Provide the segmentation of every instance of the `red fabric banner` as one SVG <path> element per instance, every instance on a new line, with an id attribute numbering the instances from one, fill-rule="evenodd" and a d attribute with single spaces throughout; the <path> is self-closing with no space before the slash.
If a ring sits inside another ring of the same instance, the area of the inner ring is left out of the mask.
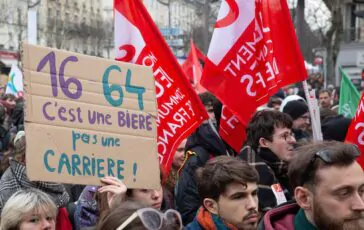
<path id="1" fill-rule="evenodd" d="M 154 73 L 156 88 L 156 94 L 158 106 L 158 116 L 157 120 L 158 132 L 158 136 L 157 141 L 159 158 L 162 165 L 164 165 L 167 171 L 170 169 L 175 151 L 181 141 L 190 135 L 202 122 L 208 118 L 207 112 L 185 76 L 181 68 L 158 29 L 143 4 L 141 0 L 114 0 L 115 39 L 116 51 L 116 60 L 135 63 L 151 67 Z"/>
<path id="2" fill-rule="evenodd" d="M 202 72 L 202 68 L 199 60 L 200 58 L 199 56 L 203 55 L 204 54 L 200 51 L 196 51 L 198 50 L 192 40 L 190 42 L 190 51 L 185 61 L 182 66 L 182 68 L 191 83 L 192 83 L 193 87 L 198 94 L 205 92 L 206 90 L 200 83 Z M 203 60 L 206 59 L 202 56 Z"/>
<path id="3" fill-rule="evenodd" d="M 201 81 L 202 85 L 216 96 L 243 124 L 247 124 L 258 107 L 268 102 L 270 96 L 274 94 L 283 86 L 305 80 L 307 76 L 303 58 L 299 48 L 295 32 L 286 0 L 223 0 L 221 6 L 210 45 Z M 229 133 L 227 137 L 233 137 Z M 232 142 L 225 139 L 228 143 Z"/>
<path id="4" fill-rule="evenodd" d="M 357 160 L 360 165 L 364 170 L 364 117 L 364 94 L 362 94 L 361 99 L 359 103 L 357 111 L 354 118 L 353 118 L 349 128 L 347 134 L 345 141 L 345 142 L 352 143 L 357 145 L 361 153 L 361 154 Z"/>
<path id="5" fill-rule="evenodd" d="M 245 131 L 247 123 L 245 125 L 239 121 L 238 117 L 233 114 L 226 106 L 223 106 L 220 122 L 219 134 L 221 138 L 233 148 L 236 152 L 240 152 L 243 146 L 243 144 L 246 139 L 246 133 Z"/>

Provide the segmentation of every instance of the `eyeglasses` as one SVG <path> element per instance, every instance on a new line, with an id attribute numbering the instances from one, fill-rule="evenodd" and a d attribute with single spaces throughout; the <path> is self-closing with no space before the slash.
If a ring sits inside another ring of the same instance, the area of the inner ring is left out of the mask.
<path id="1" fill-rule="evenodd" d="M 312 173 L 314 171 L 316 159 L 319 159 L 324 162 L 324 163 L 329 165 L 333 163 L 332 154 L 333 153 L 328 150 L 322 150 L 315 153 L 307 166 L 306 170 L 304 171 L 306 172 L 303 177 L 300 184 L 302 186 L 313 176 Z M 351 145 L 354 151 L 352 151 L 354 159 L 360 156 L 360 152 L 357 146 L 355 145 Z"/>
<path id="2" fill-rule="evenodd" d="M 281 138 L 282 138 L 286 141 L 288 141 L 290 139 L 295 138 L 295 134 L 292 132 L 288 132 L 284 133 L 282 136 L 281 134 Z"/>
<path id="3" fill-rule="evenodd" d="M 182 220 L 180 214 L 175 210 L 171 209 L 167 210 L 164 214 L 152 208 L 144 208 L 138 210 L 131 215 L 128 219 L 117 228 L 117 230 L 122 230 L 126 227 L 134 220 L 138 217 L 139 217 L 143 224 L 146 229 L 151 230 L 158 230 L 162 228 L 162 226 L 166 226 L 170 227 L 167 229 L 176 230 L 181 230 L 183 226 L 182 224 Z"/>
<path id="4" fill-rule="evenodd" d="M 300 116 L 300 118 L 306 120 L 310 120 L 310 116 Z"/>

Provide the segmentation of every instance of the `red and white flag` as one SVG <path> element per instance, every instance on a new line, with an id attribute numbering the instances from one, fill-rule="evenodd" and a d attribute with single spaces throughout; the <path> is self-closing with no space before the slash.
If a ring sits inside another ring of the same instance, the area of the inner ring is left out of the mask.
<path id="1" fill-rule="evenodd" d="M 205 92 L 206 90 L 200 83 L 202 72 L 202 68 L 199 60 L 199 56 L 203 55 L 201 51 L 197 51 L 197 49 L 191 38 L 190 45 L 190 51 L 185 61 L 182 65 L 182 68 L 189 80 L 192 84 L 195 90 L 198 94 Z"/>
<path id="2" fill-rule="evenodd" d="M 169 171 L 176 149 L 181 141 L 190 135 L 202 122 L 208 118 L 207 112 L 185 76 L 180 66 L 168 46 L 146 9 L 141 0 L 114 0 L 115 39 L 116 55 L 116 60 L 134 63 L 152 67 L 156 86 L 156 93 L 158 108 L 158 119 L 157 117 L 158 134 L 157 143 L 160 162 Z"/>
<path id="3" fill-rule="evenodd" d="M 305 80 L 307 76 L 303 58 L 300 50 L 286 0 L 223 0 L 220 9 L 207 56 L 201 81 L 202 85 L 216 96 L 242 122 L 243 126 L 247 124 L 258 107 L 268 102 L 270 96 L 274 94 L 283 86 Z"/>
<path id="4" fill-rule="evenodd" d="M 352 120 L 348 130 L 347 135 L 345 141 L 357 145 L 361 153 L 361 154 L 357 160 L 360 165 L 364 170 L 364 117 L 364 94 L 362 94 L 355 116 Z"/>
<path id="5" fill-rule="evenodd" d="M 231 112 L 226 106 L 223 106 L 221 114 L 220 125 L 219 130 L 219 134 L 222 139 L 237 152 L 240 152 L 243 146 L 243 144 L 246 139 L 246 133 L 245 131 L 247 124 L 243 124 L 238 118 L 238 117 Z"/>

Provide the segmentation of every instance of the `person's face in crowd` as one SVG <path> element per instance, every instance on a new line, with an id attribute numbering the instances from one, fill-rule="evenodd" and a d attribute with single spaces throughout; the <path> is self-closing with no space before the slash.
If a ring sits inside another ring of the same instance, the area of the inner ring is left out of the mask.
<path id="1" fill-rule="evenodd" d="M 331 105 L 331 99 L 328 93 L 326 92 L 322 93 L 319 94 L 319 99 L 320 107 L 325 108 L 329 108 Z"/>
<path id="2" fill-rule="evenodd" d="M 182 165 L 184 161 L 185 157 L 185 153 L 184 149 L 187 141 L 187 139 L 184 139 L 178 147 L 174 156 L 172 164 L 174 168 L 179 169 Z"/>
<path id="3" fill-rule="evenodd" d="M 228 185 L 225 192 L 221 195 L 215 205 L 216 211 L 214 211 L 225 223 L 233 225 L 239 229 L 249 230 L 252 229 L 256 229 L 259 218 L 258 210 L 257 183 L 247 183 L 247 187 L 242 184 L 234 182 Z"/>
<path id="4" fill-rule="evenodd" d="M 364 174 L 362 169 L 359 164 L 355 162 L 351 165 L 347 167 L 338 167 L 336 166 L 325 168 L 318 170 L 317 175 L 318 183 L 315 185 L 313 194 L 310 192 L 312 211 L 313 221 L 316 226 L 320 229 L 364 229 Z"/>
<path id="5" fill-rule="evenodd" d="M 215 121 L 215 119 L 216 121 L 214 112 L 212 102 L 211 102 L 209 103 L 206 105 L 205 104 L 205 108 L 208 114 L 210 120 Z"/>
<path id="6" fill-rule="evenodd" d="M 11 98 L 7 98 L 5 102 L 13 107 L 15 107 L 16 103 L 16 101 Z"/>
<path id="7" fill-rule="evenodd" d="M 275 104 L 272 104 L 274 110 L 279 111 L 281 104 L 277 103 L 273 103 Z"/>
<path id="8" fill-rule="evenodd" d="M 294 93 L 294 89 L 293 88 L 289 88 L 287 91 L 287 95 L 293 95 Z"/>
<path id="9" fill-rule="evenodd" d="M 55 217 L 49 212 L 43 211 L 45 212 L 35 213 L 31 213 L 25 216 L 19 227 L 19 230 L 55 230 Z"/>
<path id="10" fill-rule="evenodd" d="M 132 199 L 136 201 L 140 202 L 145 205 L 160 210 L 161 208 L 162 203 L 163 199 L 163 188 L 161 187 L 162 188 L 156 190 L 154 189 L 133 189 L 132 194 Z"/>
<path id="11" fill-rule="evenodd" d="M 297 129 L 306 130 L 310 124 L 310 117 L 309 112 L 306 112 L 306 113 L 299 117 L 295 120 L 294 119 L 292 128 Z"/>
<path id="12" fill-rule="evenodd" d="M 288 162 L 292 159 L 293 155 L 294 145 L 296 142 L 296 140 L 293 133 L 292 132 L 290 128 L 275 127 L 274 132 L 272 136 L 272 141 L 262 138 L 260 140 L 260 146 L 268 148 L 281 160 Z"/>

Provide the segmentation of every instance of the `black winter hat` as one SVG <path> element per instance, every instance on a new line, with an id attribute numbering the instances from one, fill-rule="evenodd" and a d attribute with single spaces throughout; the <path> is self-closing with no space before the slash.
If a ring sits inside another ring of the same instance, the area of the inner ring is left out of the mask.
<path id="1" fill-rule="evenodd" d="M 343 142 L 344 141 L 351 122 L 351 119 L 343 117 L 344 116 L 339 115 L 334 118 L 331 119 L 322 125 L 322 129 L 323 139 L 326 140 L 332 140 L 339 141 Z"/>
<path id="2" fill-rule="evenodd" d="M 283 112 L 291 116 L 293 120 L 295 120 L 299 118 L 301 116 L 308 112 L 308 107 L 306 103 L 302 101 L 295 100 L 287 103 L 283 109 Z"/>

